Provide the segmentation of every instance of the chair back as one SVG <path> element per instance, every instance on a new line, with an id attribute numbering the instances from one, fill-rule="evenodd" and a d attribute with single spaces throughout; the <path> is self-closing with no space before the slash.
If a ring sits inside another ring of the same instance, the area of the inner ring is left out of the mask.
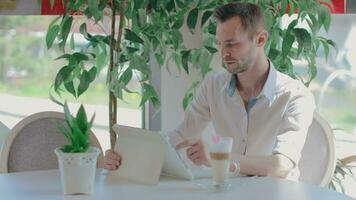
<path id="1" fill-rule="evenodd" d="M 1 122 L 0 123 L 0 152 L 2 148 L 2 144 L 3 145 L 6 138 L 10 131 L 10 130 L 6 125 Z"/>
<path id="2" fill-rule="evenodd" d="M 335 168 L 336 163 L 335 156 L 334 136 L 333 136 L 331 127 L 329 125 L 317 112 L 315 112 L 311 126 L 309 128 L 305 144 L 301 154 L 301 158 L 299 162 L 300 177 L 299 178 L 300 181 L 311 183 L 316 185 L 325 186 L 329 183 L 333 175 Z"/>
<path id="3" fill-rule="evenodd" d="M 51 111 L 47 111 L 34 114 L 27 117 L 20 121 L 11 131 L 4 144 L 0 159 L 0 172 L 5 173 L 25 171 L 40 170 L 58 169 L 58 163 L 57 158 L 54 152 L 54 149 L 68 143 L 68 142 L 64 135 L 57 129 L 60 124 L 66 127 L 68 127 L 63 113 Z M 99 148 L 102 150 L 98 141 L 94 134 L 90 130 L 90 139 L 91 145 Z M 101 166 L 103 159 L 103 155 L 102 151 L 98 158 L 98 166 Z"/>

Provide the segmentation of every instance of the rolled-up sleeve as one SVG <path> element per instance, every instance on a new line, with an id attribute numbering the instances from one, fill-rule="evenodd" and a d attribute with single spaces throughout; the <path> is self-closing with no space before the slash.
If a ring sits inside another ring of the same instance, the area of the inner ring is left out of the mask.
<path id="1" fill-rule="evenodd" d="M 275 146 L 273 150 L 273 154 L 280 154 L 284 155 L 290 159 L 296 167 L 300 159 L 302 150 L 304 146 L 308 130 L 312 122 L 315 108 L 315 104 L 313 95 L 306 89 L 299 88 L 294 97 L 292 97 L 287 105 L 280 127 L 277 134 L 277 138 Z"/>
<path id="2" fill-rule="evenodd" d="M 193 99 L 190 103 L 185 112 L 184 118 L 182 122 L 177 126 L 177 128 L 170 132 L 171 143 L 175 145 L 184 140 L 185 139 L 196 138 L 200 138 L 202 132 L 206 127 L 210 121 L 211 115 L 210 117 L 209 98 L 209 94 L 212 86 L 212 74 L 208 74 L 201 83 Z"/>

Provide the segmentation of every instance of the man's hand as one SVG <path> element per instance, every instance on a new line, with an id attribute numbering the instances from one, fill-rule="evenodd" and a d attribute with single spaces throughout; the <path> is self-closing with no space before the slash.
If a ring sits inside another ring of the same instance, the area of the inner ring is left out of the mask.
<path id="1" fill-rule="evenodd" d="M 185 140 L 177 145 L 176 148 L 177 150 L 180 149 L 187 147 L 189 147 L 186 151 L 187 157 L 196 165 L 204 165 L 210 167 L 210 158 L 207 146 L 201 139 L 197 140 Z"/>
<path id="2" fill-rule="evenodd" d="M 104 169 L 111 170 L 117 170 L 121 164 L 121 155 L 117 153 L 110 149 L 105 152 L 104 165 Z"/>

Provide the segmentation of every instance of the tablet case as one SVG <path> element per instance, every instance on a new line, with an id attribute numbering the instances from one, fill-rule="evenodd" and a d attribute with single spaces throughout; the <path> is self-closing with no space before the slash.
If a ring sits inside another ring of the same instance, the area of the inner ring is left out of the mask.
<path id="1" fill-rule="evenodd" d="M 156 132 L 146 130 L 142 129 L 118 125 L 117 124 L 113 126 L 113 130 L 117 133 L 118 137 L 115 147 L 115 151 L 120 153 L 122 157 L 122 161 L 121 165 L 118 170 L 112 171 L 110 172 L 111 178 L 117 178 L 150 185 L 158 183 L 161 171 L 165 156 L 166 144 L 162 137 Z"/>

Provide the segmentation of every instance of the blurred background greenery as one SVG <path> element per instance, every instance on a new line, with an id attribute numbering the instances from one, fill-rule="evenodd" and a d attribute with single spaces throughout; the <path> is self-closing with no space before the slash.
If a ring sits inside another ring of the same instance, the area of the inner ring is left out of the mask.
<path id="1" fill-rule="evenodd" d="M 54 61 L 60 54 L 59 50 L 53 49 L 48 50 L 45 44 L 45 34 L 48 24 L 54 18 L 50 16 L 0 16 L 0 53 L 1 57 L 0 62 L 0 93 L 5 93 L 20 96 L 27 96 L 41 98 L 48 98 L 51 85 L 53 84 L 56 74 L 62 65 L 63 60 Z M 92 104 L 97 104 L 106 105 L 108 100 L 105 81 L 106 68 L 103 68 L 99 77 L 89 90 L 79 98 L 79 101 Z M 133 93 L 124 93 L 125 102 L 119 101 L 119 107 L 136 109 L 140 101 L 140 95 Z M 70 95 L 64 94 L 64 97 L 74 102 L 74 98 Z M 133 82 L 130 88 L 138 88 L 140 85 Z"/>

